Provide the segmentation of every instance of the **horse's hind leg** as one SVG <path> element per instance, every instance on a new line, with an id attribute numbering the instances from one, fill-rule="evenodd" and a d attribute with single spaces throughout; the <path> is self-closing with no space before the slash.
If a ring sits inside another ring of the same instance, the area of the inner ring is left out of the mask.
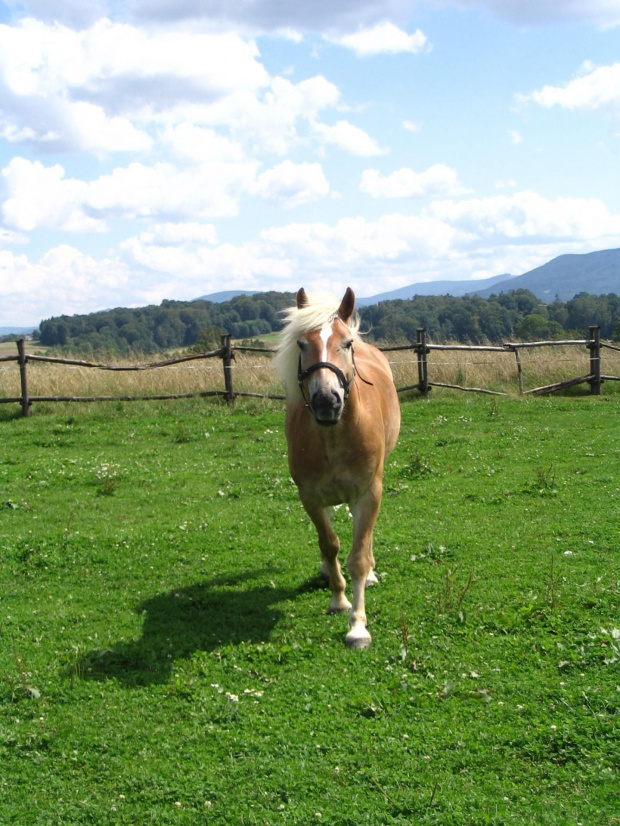
<path id="1" fill-rule="evenodd" d="M 352 607 L 344 593 L 346 583 L 342 574 L 338 557 L 340 546 L 338 538 L 332 528 L 329 508 L 310 506 L 304 502 L 305 509 L 316 527 L 322 559 L 321 564 L 321 574 L 328 580 L 332 595 L 329 609 L 330 613 L 348 610 Z"/>

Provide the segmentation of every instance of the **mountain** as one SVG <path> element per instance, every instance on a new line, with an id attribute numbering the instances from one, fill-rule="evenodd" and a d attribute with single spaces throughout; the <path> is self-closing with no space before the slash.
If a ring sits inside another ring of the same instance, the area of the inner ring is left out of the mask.
<path id="1" fill-rule="evenodd" d="M 581 291 L 595 295 L 620 294 L 620 249 L 612 249 L 582 254 L 567 254 L 556 257 L 547 263 L 524 274 L 482 289 L 476 289 L 474 293 L 486 298 L 495 293 L 506 292 L 510 290 L 525 289 L 529 290 L 546 303 L 552 302 L 557 296 L 563 301 L 568 301 Z"/>
<path id="2" fill-rule="evenodd" d="M 38 327 L 34 326 L 28 327 L 0 327 L 0 336 L 9 335 L 28 335 L 32 333 Z"/>
<path id="3" fill-rule="evenodd" d="M 388 292 L 377 294 L 369 297 L 357 298 L 357 306 L 367 306 L 388 300 L 409 299 L 417 295 L 425 296 L 438 295 L 449 295 L 455 297 L 476 293 L 480 290 L 505 281 L 512 278 L 508 273 L 481 280 L 455 281 L 448 280 L 416 283 Z"/>
<path id="4" fill-rule="evenodd" d="M 620 294 L 620 248 L 583 254 L 567 254 L 559 256 L 541 266 L 518 276 L 506 274 L 479 281 L 439 281 L 415 283 L 396 290 L 358 299 L 357 306 L 366 306 L 389 300 L 411 298 L 415 296 L 447 295 L 459 297 L 469 294 L 487 298 L 491 295 L 525 288 L 547 304 L 557 297 L 566 302 L 582 291 L 593 295 Z"/>
<path id="5" fill-rule="evenodd" d="M 209 301 L 215 303 L 221 303 L 232 300 L 234 298 L 241 295 L 255 295 L 259 291 L 228 290 L 230 291 L 223 291 L 201 296 L 193 300 L 200 300 Z"/>

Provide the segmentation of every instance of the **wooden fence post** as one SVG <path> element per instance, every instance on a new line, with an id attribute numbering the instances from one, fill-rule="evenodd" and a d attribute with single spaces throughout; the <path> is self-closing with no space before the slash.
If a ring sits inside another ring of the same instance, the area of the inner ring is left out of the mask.
<path id="1" fill-rule="evenodd" d="M 515 354 L 517 366 L 518 376 L 519 394 L 523 396 L 523 380 L 522 365 L 520 357 L 519 349 L 516 347 L 512 347 L 512 349 Z"/>
<path id="2" fill-rule="evenodd" d="M 428 365 L 427 358 L 428 350 L 426 344 L 426 332 L 424 328 L 417 328 L 417 343 L 416 347 L 418 360 L 418 366 L 419 388 L 423 396 L 427 397 L 429 392 L 428 373 Z"/>
<path id="3" fill-rule="evenodd" d="M 594 377 L 590 381 L 591 394 L 596 395 L 601 395 L 601 359 L 600 326 L 589 326 L 589 341 L 587 346 L 590 351 L 590 375 Z"/>
<path id="4" fill-rule="evenodd" d="M 26 360 L 25 345 L 24 339 L 19 339 L 17 342 L 18 356 L 20 369 L 21 391 L 21 396 L 22 412 L 23 416 L 28 417 L 30 412 L 30 403 L 28 393 Z"/>
<path id="5" fill-rule="evenodd" d="M 222 351 L 222 356 L 224 372 L 224 378 L 226 393 L 226 398 L 228 402 L 234 405 L 235 396 L 234 392 L 232 372 L 232 360 L 234 357 L 232 350 L 230 333 L 221 335 Z"/>

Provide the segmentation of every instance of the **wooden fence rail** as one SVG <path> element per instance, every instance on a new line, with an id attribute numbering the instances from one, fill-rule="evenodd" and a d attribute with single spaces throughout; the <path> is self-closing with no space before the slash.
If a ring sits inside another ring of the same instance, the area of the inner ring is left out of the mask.
<path id="1" fill-rule="evenodd" d="M 21 405 L 23 415 L 27 417 L 34 402 L 81 402 L 159 400 L 198 397 L 220 396 L 233 404 L 236 397 L 255 397 L 284 400 L 284 395 L 238 391 L 234 389 L 233 367 L 236 352 L 274 354 L 273 348 L 233 345 L 230 334 L 221 335 L 221 347 L 215 350 L 141 365 L 107 365 L 81 360 L 26 354 L 24 339 L 17 341 L 17 356 L 0 356 L 0 362 L 19 362 L 21 393 L 18 397 L 0 397 L 0 403 L 17 403 Z M 589 383 L 591 394 L 600 395 L 602 381 L 620 381 L 620 376 L 601 374 L 601 349 L 606 348 L 620 352 L 620 347 L 600 341 L 600 327 L 590 326 L 588 339 L 529 342 L 507 342 L 496 346 L 459 345 L 455 344 L 437 345 L 428 342 L 425 328 L 418 328 L 415 343 L 380 348 L 385 352 L 409 350 L 416 353 L 418 382 L 397 388 L 398 393 L 416 390 L 426 397 L 434 386 L 469 392 L 507 396 L 505 392 L 430 380 L 428 356 L 432 351 L 455 351 L 513 353 L 516 360 L 519 394 L 547 395 L 582 383 Z M 43 362 L 118 372 L 146 371 L 191 361 L 210 359 L 221 358 L 223 369 L 224 389 L 171 394 L 64 396 L 41 396 L 29 394 L 27 368 L 28 363 Z M 568 345 L 585 347 L 589 351 L 588 374 L 528 390 L 523 389 L 523 375 L 520 350 L 529 348 Z"/>

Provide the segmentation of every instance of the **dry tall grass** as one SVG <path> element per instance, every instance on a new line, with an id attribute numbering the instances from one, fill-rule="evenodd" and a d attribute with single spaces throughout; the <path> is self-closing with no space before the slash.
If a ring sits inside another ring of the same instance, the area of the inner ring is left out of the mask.
<path id="1" fill-rule="evenodd" d="M 442 351 L 432 350 L 428 355 L 428 374 L 430 382 L 438 382 L 468 387 L 476 387 L 518 394 L 518 371 L 515 353 L 508 351 Z M 524 390 L 530 389 L 589 374 L 589 351 L 582 345 L 559 345 L 536 348 L 521 348 L 520 353 Z M 387 354 L 393 370 L 397 387 L 417 383 L 417 357 L 413 351 L 396 351 Z M 620 376 L 620 352 L 603 348 L 602 353 L 602 374 Z"/>
<path id="2" fill-rule="evenodd" d="M 83 397 L 104 396 L 146 396 L 160 394 L 187 394 L 224 389 L 223 365 L 220 358 L 214 357 L 140 371 L 110 371 L 75 365 L 67 365 L 43 362 L 29 362 L 27 368 L 29 396 L 79 396 Z M 234 387 L 236 392 L 283 393 L 282 387 L 268 355 L 236 353 L 233 368 Z M 16 362 L 0 362 L 0 397 L 8 398 L 21 396 L 19 367 Z M 100 362 L 116 366 L 136 366 L 136 360 L 116 359 Z M 149 363 L 146 358 L 141 364 Z"/>
<path id="3" fill-rule="evenodd" d="M 224 389 L 222 361 L 218 357 L 136 372 L 113 372 L 84 367 L 35 362 L 28 363 L 28 387 L 31 396 L 145 396 L 159 394 L 181 394 Z M 518 393 L 518 379 L 516 358 L 512 352 L 459 351 L 430 351 L 428 358 L 429 381 Z M 589 372 L 589 354 L 585 347 L 572 345 L 521 349 L 524 389 L 528 389 L 584 375 Z M 256 393 L 283 393 L 283 388 L 273 366 L 273 359 L 267 355 L 237 352 L 233 366 L 234 391 Z M 391 352 L 387 354 L 393 370 L 397 387 L 416 384 L 418 379 L 416 353 L 411 350 Z M 0 362 L 0 397 L 8 398 L 21 396 L 19 370 L 17 362 Z M 602 374 L 620 375 L 620 352 L 602 349 Z M 125 366 L 136 362 L 119 360 L 115 364 Z"/>

